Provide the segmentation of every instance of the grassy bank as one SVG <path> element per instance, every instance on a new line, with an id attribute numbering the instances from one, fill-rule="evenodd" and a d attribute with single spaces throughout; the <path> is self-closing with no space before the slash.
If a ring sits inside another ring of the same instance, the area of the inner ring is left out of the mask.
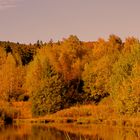
<path id="1" fill-rule="evenodd" d="M 140 121 L 139 116 L 130 116 L 118 115 L 115 110 L 113 110 L 111 106 L 105 104 L 97 105 L 93 105 L 89 104 L 91 105 L 82 105 L 73 107 L 59 111 L 53 114 L 44 116 L 45 117 L 31 118 L 21 118 L 15 119 L 15 122 L 18 123 L 39 123 L 67 123 L 84 124 L 104 124 L 116 126 L 127 126 L 136 127 L 140 127 Z"/>

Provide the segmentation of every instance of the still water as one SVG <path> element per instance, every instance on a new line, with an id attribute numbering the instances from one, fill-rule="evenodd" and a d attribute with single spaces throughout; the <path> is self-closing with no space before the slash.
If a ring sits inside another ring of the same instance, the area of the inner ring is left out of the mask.
<path id="1" fill-rule="evenodd" d="M 2 126 L 0 126 L 0 140 L 140 140 L 140 128 L 131 128 L 133 127 L 127 128 L 113 127 L 101 125 L 84 125 L 64 124 L 48 124 L 44 125 L 40 124 L 41 125 L 27 124 L 19 124 L 21 125 Z"/>

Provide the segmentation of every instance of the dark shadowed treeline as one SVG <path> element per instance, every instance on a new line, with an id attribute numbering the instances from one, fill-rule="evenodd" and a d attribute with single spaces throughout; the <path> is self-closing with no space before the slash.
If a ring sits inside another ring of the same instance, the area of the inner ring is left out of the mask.
<path id="1" fill-rule="evenodd" d="M 5 107 L 3 102 L 8 103 L 22 101 L 31 101 L 32 105 L 32 112 L 34 116 L 38 116 L 53 113 L 65 108 L 79 104 L 94 104 L 98 105 L 104 98 L 110 98 L 111 103 L 107 102 L 120 114 L 129 115 L 137 115 L 140 111 L 140 44 L 139 40 L 133 37 L 129 37 L 123 42 L 118 36 L 110 35 L 108 40 L 100 39 L 95 42 L 85 42 L 81 41 L 75 36 L 71 35 L 69 38 L 56 42 L 51 41 L 46 43 L 39 41 L 35 44 L 25 45 L 17 43 L 4 42 L 0 42 L 0 97 L 2 104 L 1 110 Z M 0 113 L 1 117 L 3 110 Z"/>

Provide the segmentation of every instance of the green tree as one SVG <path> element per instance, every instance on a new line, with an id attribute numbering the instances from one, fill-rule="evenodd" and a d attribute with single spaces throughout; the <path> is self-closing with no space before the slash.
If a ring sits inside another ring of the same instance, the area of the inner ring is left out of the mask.
<path id="1" fill-rule="evenodd" d="M 34 116 L 44 115 L 48 113 L 53 113 L 61 109 L 63 106 L 62 96 L 64 91 L 64 87 L 63 82 L 60 77 L 58 73 L 57 74 L 51 65 L 50 65 L 48 60 L 46 56 L 43 55 L 41 54 L 45 52 L 41 50 L 30 65 L 28 69 L 28 71 L 26 79 L 26 84 L 25 86 L 28 90 L 29 94 L 31 98 L 32 104 L 32 112 Z"/>

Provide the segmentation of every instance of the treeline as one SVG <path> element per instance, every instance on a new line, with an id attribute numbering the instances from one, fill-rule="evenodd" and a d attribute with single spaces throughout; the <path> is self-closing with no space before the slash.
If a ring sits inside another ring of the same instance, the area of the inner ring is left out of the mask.
<path id="1" fill-rule="evenodd" d="M 4 42 L 0 42 L 0 96 L 1 102 L 26 101 L 30 100 L 32 103 L 32 112 L 34 116 L 38 116 L 56 112 L 57 111 L 78 104 L 98 104 L 105 98 L 110 98 L 114 109 L 121 114 L 136 115 L 140 113 L 140 44 L 139 40 L 133 37 L 129 37 L 123 42 L 117 35 L 110 35 L 107 41 L 101 38 L 94 42 L 86 42 L 80 41 L 76 36 L 72 35 L 66 39 L 56 42 L 51 41 L 47 43 L 38 42 L 35 44 L 26 45 L 17 43 Z"/>

